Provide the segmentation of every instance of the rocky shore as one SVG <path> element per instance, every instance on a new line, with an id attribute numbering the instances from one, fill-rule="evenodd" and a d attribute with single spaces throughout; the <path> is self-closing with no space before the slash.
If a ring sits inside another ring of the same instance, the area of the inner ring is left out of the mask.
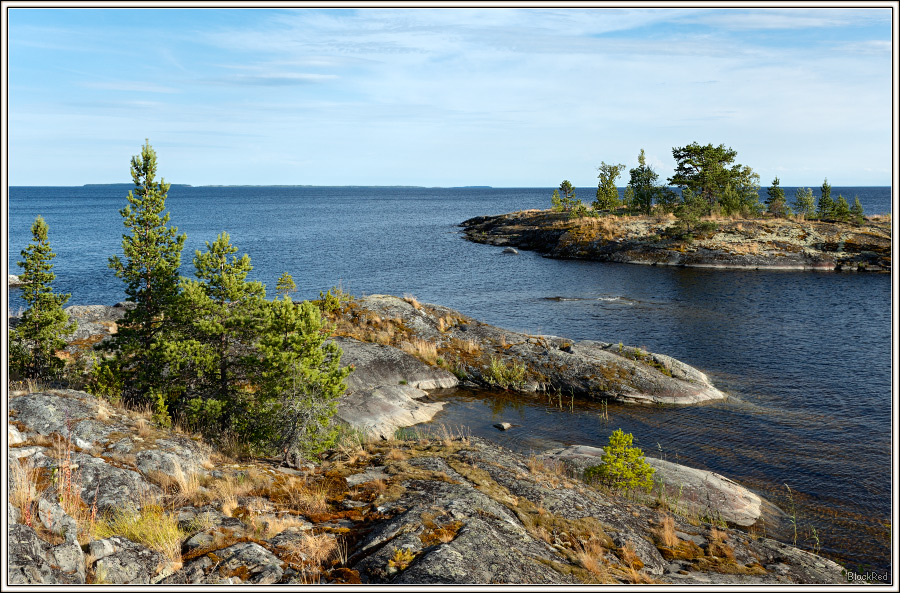
<path id="1" fill-rule="evenodd" d="M 152 426 L 147 418 L 71 388 L 9 392 L 8 455 L 9 583 L 307 584 L 311 583 L 474 584 L 688 583 L 778 584 L 847 582 L 838 564 L 766 537 L 785 517 L 778 509 L 724 476 L 650 458 L 656 478 L 652 493 L 629 498 L 582 482 L 583 469 L 599 463 L 600 449 L 577 446 L 526 456 L 443 427 L 397 429 L 427 422 L 441 409 L 440 390 L 463 385 L 530 391 L 543 389 L 580 397 L 607 397 L 623 401 L 686 404 L 723 397 L 701 372 L 671 358 L 619 345 L 522 334 L 483 324 L 445 307 L 420 303 L 411 297 L 376 295 L 342 301 L 328 314 L 345 363 L 354 367 L 338 409 L 338 420 L 356 430 L 357 438 L 315 460 L 293 460 L 289 467 L 269 459 L 237 459 L 212 449 L 196 435 Z M 77 324 L 64 355 L 76 361 L 116 331 L 128 303 L 111 306 L 75 306 L 65 309 Z"/>
<path id="2" fill-rule="evenodd" d="M 868 219 L 861 225 L 822 221 L 799 221 L 787 219 L 715 220 L 716 229 L 696 233 L 692 238 L 670 238 L 667 233 L 676 223 L 675 217 L 616 217 L 569 219 L 567 214 L 540 210 L 530 210 L 501 215 L 476 217 L 460 223 L 466 238 L 474 242 L 533 250 L 550 257 L 651 265 L 745 269 L 848 271 L 890 272 L 891 267 L 891 223 Z"/>
<path id="3" fill-rule="evenodd" d="M 525 457 L 483 440 L 445 431 L 348 444 L 300 467 L 290 469 L 268 459 L 236 460 L 212 450 L 194 435 L 150 426 L 145 417 L 110 405 L 83 392 L 67 390 L 10 393 L 8 435 L 8 584 L 17 584 L 371 584 L 572 584 L 595 583 L 754 584 L 830 584 L 847 582 L 840 566 L 826 559 L 765 537 L 760 530 L 741 531 L 699 512 L 675 508 L 657 493 L 642 502 L 584 484 L 575 466 L 558 460 L 558 454 Z"/>

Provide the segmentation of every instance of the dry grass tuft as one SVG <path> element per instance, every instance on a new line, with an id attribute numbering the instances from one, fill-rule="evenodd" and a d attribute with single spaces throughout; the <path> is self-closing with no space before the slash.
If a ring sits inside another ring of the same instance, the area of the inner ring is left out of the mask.
<path id="1" fill-rule="evenodd" d="M 38 499 L 40 493 L 38 489 L 38 480 L 39 470 L 35 468 L 30 459 L 24 462 L 17 460 L 11 463 L 9 469 L 13 481 L 9 496 L 9 502 L 20 511 L 21 521 L 27 525 L 32 526 L 35 512 L 32 508 L 32 503 Z"/>
<path id="2" fill-rule="evenodd" d="M 139 417 L 136 423 L 138 437 L 139 436 L 142 438 L 147 438 L 151 435 L 150 425 L 149 421 L 143 417 Z"/>
<path id="3" fill-rule="evenodd" d="M 662 518 L 659 526 L 655 532 L 659 542 L 662 545 L 669 548 L 674 548 L 678 543 L 678 538 L 675 531 L 674 523 L 674 519 L 670 516 L 666 514 Z"/>
<path id="4" fill-rule="evenodd" d="M 609 576 L 604 561 L 604 549 L 600 541 L 593 538 L 585 542 L 576 539 L 574 549 L 576 558 L 581 566 L 593 575 L 602 579 Z"/>
<path id="5" fill-rule="evenodd" d="M 436 345 L 429 341 L 418 338 L 413 338 L 412 340 L 403 342 L 401 346 L 402 350 L 412 355 L 429 364 L 435 364 L 437 357 L 437 349 Z"/>
<path id="6" fill-rule="evenodd" d="M 393 461 L 400 461 L 404 460 L 408 458 L 407 454 L 401 450 L 396 448 L 391 448 L 385 455 L 385 459 Z"/>
<path id="7" fill-rule="evenodd" d="M 421 305 L 415 297 L 409 294 L 404 294 L 402 301 L 403 300 L 412 305 L 414 309 L 419 310 L 421 309 Z"/>

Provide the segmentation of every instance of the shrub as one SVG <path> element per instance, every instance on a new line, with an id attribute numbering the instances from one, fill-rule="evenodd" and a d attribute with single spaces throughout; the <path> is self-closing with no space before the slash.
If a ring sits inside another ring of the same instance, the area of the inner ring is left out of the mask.
<path id="1" fill-rule="evenodd" d="M 642 449 L 632 446 L 633 435 L 618 429 L 610 435 L 609 444 L 603 448 L 602 464 L 587 468 L 584 473 L 585 482 L 592 483 L 598 482 L 617 489 L 626 489 L 642 488 L 648 492 L 652 489 L 653 483 L 652 477 L 655 470 L 646 463 Z"/>
<path id="2" fill-rule="evenodd" d="M 490 364 L 484 373 L 484 380 L 489 384 L 493 386 L 497 386 L 503 389 L 518 389 L 524 387 L 525 383 L 525 374 L 526 370 L 523 363 L 512 362 L 508 364 L 501 359 L 492 356 L 490 360 Z"/>

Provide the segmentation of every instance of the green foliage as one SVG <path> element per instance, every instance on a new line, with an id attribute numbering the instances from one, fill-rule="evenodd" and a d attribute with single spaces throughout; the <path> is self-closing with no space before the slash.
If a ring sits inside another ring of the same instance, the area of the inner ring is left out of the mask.
<path id="1" fill-rule="evenodd" d="M 857 224 L 862 224 L 865 220 L 863 208 L 857 195 L 854 199 L 854 204 L 850 207 L 849 212 L 851 219 Z"/>
<path id="2" fill-rule="evenodd" d="M 649 492 L 653 486 L 653 475 L 655 470 L 647 463 L 641 449 L 632 446 L 633 435 L 618 429 L 610 435 L 608 446 L 603 447 L 602 464 L 587 468 L 584 473 L 585 482 L 592 483 L 599 482 L 611 488 L 628 490 L 639 488 Z"/>
<path id="3" fill-rule="evenodd" d="M 794 203 L 795 214 L 804 216 L 809 219 L 814 218 L 816 214 L 816 206 L 812 190 L 811 188 L 804 188 L 800 187 L 796 191 Z"/>
<path id="4" fill-rule="evenodd" d="M 551 197 L 551 209 L 557 212 L 561 212 L 565 210 L 565 208 L 559 194 L 559 190 L 555 189 Z"/>
<path id="5" fill-rule="evenodd" d="M 598 169 L 599 173 L 598 177 L 599 179 L 595 202 L 593 205 L 596 210 L 612 210 L 620 206 L 618 190 L 616 185 L 616 181 L 620 175 L 626 168 L 624 164 L 608 164 L 603 161 Z"/>
<path id="6" fill-rule="evenodd" d="M 339 285 L 331 288 L 326 292 L 320 291 L 318 303 L 319 309 L 326 314 L 330 314 L 340 310 L 344 304 L 352 301 L 352 295 L 344 291 Z"/>
<path id="7" fill-rule="evenodd" d="M 660 188 L 657 182 L 658 178 L 658 174 L 654 172 L 652 168 L 646 164 L 645 150 L 641 149 L 638 159 L 639 163 L 638 167 L 630 169 L 630 184 L 633 194 L 632 203 L 635 209 L 644 214 L 650 214 L 654 200 L 660 192 Z"/>
<path id="8" fill-rule="evenodd" d="M 596 212 L 583 203 L 581 200 L 576 200 L 569 213 L 569 219 L 582 218 L 588 216 L 596 216 Z"/>
<path id="9" fill-rule="evenodd" d="M 552 210 L 560 212 L 569 211 L 581 201 L 575 199 L 575 189 L 568 180 L 564 180 L 554 192 L 551 198 Z"/>
<path id="10" fill-rule="evenodd" d="M 826 178 L 821 187 L 821 193 L 818 202 L 818 215 L 820 219 L 828 219 L 834 216 L 835 201 L 831 197 L 831 187 Z"/>
<path id="11" fill-rule="evenodd" d="M 690 240 L 697 233 L 716 229 L 716 224 L 710 221 L 702 221 L 701 217 L 709 214 L 709 203 L 693 193 L 689 188 L 684 188 L 682 195 L 682 203 L 676 207 L 675 212 L 677 222 L 666 230 L 666 236 Z"/>
<path id="12" fill-rule="evenodd" d="M 833 211 L 833 218 L 840 221 L 846 221 L 850 219 L 851 215 L 850 207 L 845 198 L 841 195 L 839 195 L 835 204 Z"/>
<path id="13" fill-rule="evenodd" d="M 717 205 L 723 197 L 728 185 L 742 197 L 738 202 L 752 204 L 754 194 L 758 195 L 759 177 L 750 167 L 735 163 L 736 151 L 721 144 L 715 148 L 712 144 L 702 146 L 696 142 L 684 147 L 674 147 L 671 152 L 676 161 L 676 168 L 672 177 L 668 180 L 670 184 L 691 190 L 696 195 L 707 202 L 710 207 Z"/>
<path id="14" fill-rule="evenodd" d="M 177 319 L 181 340 L 167 344 L 167 362 L 175 379 L 165 397 L 165 404 L 188 424 L 210 436 L 237 435 L 255 451 L 269 453 L 278 452 L 286 456 L 308 455 L 332 444 L 338 432 L 330 422 L 336 410 L 337 399 L 347 387 L 343 381 L 351 370 L 340 367 L 341 350 L 335 342 L 330 342 L 319 309 L 309 301 L 296 304 L 286 295 L 273 301 L 266 301 L 264 285 L 246 278 L 252 267 L 248 254 L 238 257 L 227 233 L 223 233 L 203 252 L 197 251 L 194 260 L 196 280 L 184 280 Z"/>
<path id="15" fill-rule="evenodd" d="M 168 335 L 172 311 L 178 297 L 179 269 L 185 234 L 177 235 L 177 228 L 168 226 L 169 214 L 164 212 L 168 186 L 163 180 L 156 182 L 157 163 L 156 154 L 147 141 L 143 147 L 140 156 L 132 157 L 131 174 L 136 188 L 128 193 L 126 207 L 120 211 L 129 234 L 124 234 L 122 244 L 124 260 L 116 256 L 109 259 L 109 266 L 124 283 L 126 296 L 137 305 L 127 311 L 118 325 L 118 332 L 102 347 L 115 353 L 115 364 L 109 368 L 120 376 L 117 382 L 121 383 L 125 400 L 130 403 L 146 403 L 152 390 L 165 389 L 167 379 L 161 371 L 163 367 L 161 356 L 163 344 L 172 337 Z"/>
<path id="16" fill-rule="evenodd" d="M 623 197 L 622 201 L 623 205 L 626 209 L 630 209 L 632 207 L 634 199 L 634 190 L 630 183 L 627 184 L 623 193 Z"/>
<path id="17" fill-rule="evenodd" d="M 526 369 L 524 363 L 516 362 L 505 363 L 501 358 L 491 356 L 489 367 L 484 370 L 483 375 L 484 380 L 490 385 L 499 387 L 504 390 L 509 389 L 520 389 L 524 387 L 525 383 Z"/>
<path id="18" fill-rule="evenodd" d="M 791 212 L 787 205 L 784 190 L 780 187 L 777 175 L 771 185 L 767 190 L 768 198 L 766 202 L 768 212 L 776 217 L 784 217 L 789 216 Z"/>
<path id="19" fill-rule="evenodd" d="M 207 242 L 207 252 L 196 251 L 194 261 L 196 280 L 183 279 L 176 317 L 179 339 L 165 344 L 166 360 L 175 380 L 169 381 L 167 399 L 172 410 L 185 417 L 189 424 L 205 431 L 226 429 L 232 426 L 231 420 L 246 414 L 256 368 L 262 362 L 255 355 L 253 347 L 261 328 L 265 290 L 261 283 L 245 280 L 252 268 L 249 256 L 236 257 L 237 248 L 231 245 L 229 234 L 222 232 L 213 243 Z"/>
<path id="20" fill-rule="evenodd" d="M 297 286 L 293 279 L 292 275 L 285 271 L 278 279 L 276 283 L 276 292 L 280 295 L 286 295 L 297 290 Z"/>
<path id="21" fill-rule="evenodd" d="M 65 365 L 63 360 L 56 356 L 56 352 L 67 346 L 63 336 L 74 331 L 76 326 L 69 319 L 62 307 L 68 301 L 70 294 L 55 294 L 52 285 L 55 275 L 52 271 L 54 254 L 48 240 L 48 226 L 42 217 L 38 216 L 31 227 L 32 243 L 20 253 L 24 259 L 16 264 L 24 269 L 20 278 L 23 283 L 23 299 L 28 305 L 22 314 L 17 327 L 10 331 L 9 340 L 10 353 L 9 363 L 11 372 L 24 379 L 52 380 L 59 378 Z"/>

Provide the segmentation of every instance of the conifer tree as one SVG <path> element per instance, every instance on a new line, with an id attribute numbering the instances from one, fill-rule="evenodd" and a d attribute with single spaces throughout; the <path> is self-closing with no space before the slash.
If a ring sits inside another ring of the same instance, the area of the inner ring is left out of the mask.
<path id="1" fill-rule="evenodd" d="M 64 366 L 64 361 L 56 356 L 56 352 L 66 346 L 63 336 L 75 330 L 75 324 L 70 322 L 67 314 L 62 307 L 70 299 L 70 294 L 55 294 L 52 285 L 55 275 L 52 271 L 54 254 L 49 243 L 48 226 L 42 217 L 38 216 L 31 227 L 32 243 L 20 253 L 25 260 L 16 262 L 24 271 L 20 278 L 23 284 L 23 299 L 28 305 L 15 328 L 10 331 L 10 370 L 27 379 L 52 380 L 58 378 Z"/>
<path id="2" fill-rule="evenodd" d="M 276 292 L 281 295 L 286 295 L 297 290 L 297 286 L 293 279 L 292 275 L 285 271 L 278 279 L 276 283 Z"/>
<path id="3" fill-rule="evenodd" d="M 658 178 L 658 174 L 646 163 L 645 150 L 641 149 L 638 159 L 639 163 L 638 167 L 630 169 L 630 181 L 629 185 L 632 187 L 633 195 L 632 203 L 637 210 L 645 214 L 650 214 L 654 200 L 658 196 L 660 189 L 657 182 Z"/>
<path id="4" fill-rule="evenodd" d="M 124 260 L 117 255 L 109 259 L 109 267 L 124 281 L 126 297 L 136 305 L 127 310 L 116 333 L 105 347 L 115 352 L 115 357 L 109 364 L 121 387 L 123 396 L 129 403 L 155 402 L 159 396 L 158 391 L 165 388 L 161 351 L 167 337 L 166 332 L 170 325 L 173 306 L 178 295 L 179 269 L 181 254 L 186 235 L 177 235 L 177 228 L 168 226 L 169 214 L 164 210 L 169 186 L 163 179 L 156 181 L 157 156 L 147 141 L 139 154 L 131 159 L 131 173 L 135 188 L 127 194 L 128 204 L 120 212 L 128 233 L 124 234 L 122 244 Z"/>
<path id="5" fill-rule="evenodd" d="M 771 185 L 767 190 L 768 198 L 766 201 L 768 212 L 777 217 L 784 217 L 789 215 L 790 211 L 787 206 L 784 191 L 780 186 L 779 178 L 776 176 Z"/>
<path id="6" fill-rule="evenodd" d="M 266 439 L 276 444 L 285 462 L 292 464 L 294 459 L 318 452 L 334 444 L 338 432 L 331 420 L 337 409 L 338 398 L 347 389 L 344 380 L 352 369 L 340 367 L 341 349 L 329 336 L 319 309 L 308 300 L 296 305 L 286 296 L 267 304 L 264 316 L 264 328 L 257 346 L 258 357 L 265 362 L 260 374 L 255 402 L 260 409 L 273 411 L 258 415 L 267 419 L 267 426 L 260 426 L 259 433 L 272 432 Z"/>
<path id="7" fill-rule="evenodd" d="M 237 248 L 231 244 L 228 233 L 222 232 L 213 243 L 206 242 L 207 252 L 196 251 L 194 261 L 196 280 L 184 279 L 175 318 L 180 339 L 166 345 L 166 361 L 174 376 L 172 383 L 177 389 L 168 393 L 165 405 L 178 415 L 185 415 L 189 422 L 204 430 L 230 427 L 232 421 L 243 413 L 244 396 L 251 391 L 259 360 L 252 348 L 261 331 L 265 290 L 261 283 L 245 279 L 252 268 L 249 255 L 235 256 Z"/>
<path id="8" fill-rule="evenodd" d="M 863 208 L 859 200 L 858 196 L 855 196 L 854 203 L 850 208 L 849 212 L 853 220 L 857 224 L 862 224 L 865 220 Z"/>
<path id="9" fill-rule="evenodd" d="M 839 194 L 833 212 L 833 217 L 840 221 L 845 221 L 849 220 L 851 213 L 849 205 L 844 197 Z"/>
<path id="10" fill-rule="evenodd" d="M 821 187 L 821 191 L 818 203 L 818 217 L 822 219 L 832 218 L 835 204 L 831 196 L 831 187 L 826 178 Z"/>

